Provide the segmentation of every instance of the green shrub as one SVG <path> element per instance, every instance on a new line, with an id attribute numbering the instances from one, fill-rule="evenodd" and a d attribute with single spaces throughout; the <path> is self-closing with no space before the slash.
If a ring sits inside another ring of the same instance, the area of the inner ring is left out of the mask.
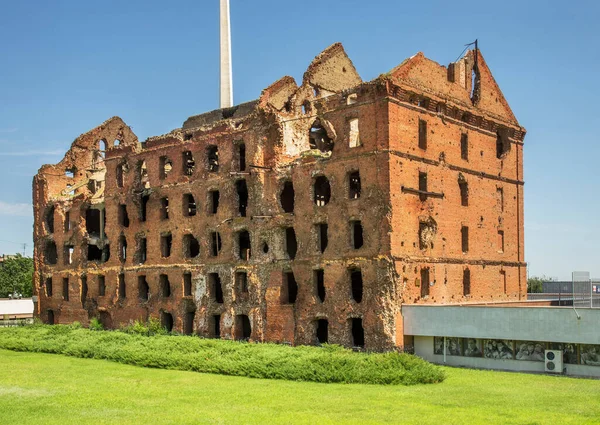
<path id="1" fill-rule="evenodd" d="M 357 353 L 336 345 L 290 347 L 285 345 L 248 343 L 183 336 L 162 335 L 166 332 L 157 321 L 146 324 L 138 321 L 123 327 L 122 332 L 98 331 L 77 327 L 61 325 L 0 328 L 0 348 L 14 350 L 63 354 L 76 357 L 102 359 L 138 366 L 192 371 L 259 378 L 332 383 L 402 384 L 407 385 L 442 382 L 446 376 L 440 368 L 412 355 L 396 353 Z"/>
<path id="2" fill-rule="evenodd" d="M 104 329 L 102 323 L 96 318 L 92 318 L 90 321 L 89 325 L 89 329 L 93 331 L 100 331 Z"/>

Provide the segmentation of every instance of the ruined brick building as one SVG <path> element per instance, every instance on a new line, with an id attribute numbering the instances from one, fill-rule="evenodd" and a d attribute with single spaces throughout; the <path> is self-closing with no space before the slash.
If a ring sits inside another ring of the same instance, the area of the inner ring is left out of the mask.
<path id="1" fill-rule="evenodd" d="M 116 116 L 76 139 L 60 164 L 43 166 L 33 180 L 35 251 L 35 290 L 39 297 L 36 314 L 47 323 L 84 323 L 96 316 L 110 329 L 134 319 L 159 318 L 168 329 L 201 336 L 310 344 L 327 342 L 378 350 L 404 344 L 401 309 L 404 303 L 455 303 L 518 300 L 526 295 L 526 272 L 523 254 L 523 140 L 525 131 L 516 120 L 479 51 L 470 49 L 463 58 L 445 68 L 419 53 L 371 82 L 363 82 L 340 44 L 332 45 L 315 58 L 298 86 L 292 77 L 285 77 L 265 89 L 258 100 L 188 118 L 178 130 L 140 142 L 127 125 Z"/>

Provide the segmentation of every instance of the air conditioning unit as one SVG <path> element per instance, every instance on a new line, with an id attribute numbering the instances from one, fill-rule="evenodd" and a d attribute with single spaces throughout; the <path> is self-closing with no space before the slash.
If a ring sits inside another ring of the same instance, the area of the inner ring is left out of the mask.
<path id="1" fill-rule="evenodd" d="M 563 373 L 563 354 L 562 350 L 545 350 L 545 371 L 552 373 Z"/>

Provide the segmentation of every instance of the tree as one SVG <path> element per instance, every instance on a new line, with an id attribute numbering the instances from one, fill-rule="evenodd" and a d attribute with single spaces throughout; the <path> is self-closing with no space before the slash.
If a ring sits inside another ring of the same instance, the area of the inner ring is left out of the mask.
<path id="1" fill-rule="evenodd" d="M 543 281 L 548 279 L 539 278 L 541 277 L 534 277 L 536 276 L 528 278 L 527 283 L 527 292 L 530 293 L 541 293 L 543 290 Z"/>
<path id="2" fill-rule="evenodd" d="M 14 257 L 6 258 L 0 267 L 0 298 L 5 298 L 14 292 L 22 294 L 23 297 L 31 297 L 33 292 L 33 259 L 18 254 Z"/>

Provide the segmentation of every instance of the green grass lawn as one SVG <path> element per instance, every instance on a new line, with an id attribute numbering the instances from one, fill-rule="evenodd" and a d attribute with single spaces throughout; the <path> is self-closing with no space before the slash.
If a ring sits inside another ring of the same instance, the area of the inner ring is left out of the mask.
<path id="1" fill-rule="evenodd" d="M 389 386 L 346 384 L 327 384 L 257 379 L 135 367 L 101 360 L 82 359 L 50 354 L 26 353 L 0 350 L 0 424 L 92 424 L 115 423 L 121 424 L 246 423 L 268 424 L 275 423 L 307 423 L 311 424 L 350 423 L 472 424 L 600 424 L 600 381 L 548 376 L 445 368 L 448 377 L 443 383 L 411 386 Z"/>

